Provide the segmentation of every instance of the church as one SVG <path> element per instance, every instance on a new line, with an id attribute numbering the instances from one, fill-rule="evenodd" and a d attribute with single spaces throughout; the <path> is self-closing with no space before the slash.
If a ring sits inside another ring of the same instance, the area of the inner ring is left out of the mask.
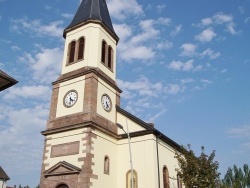
<path id="1" fill-rule="evenodd" d="M 82 0 L 80 5 L 72 21 L 64 31 L 63 36 L 65 40 L 64 52 L 61 73 L 58 79 L 52 83 L 52 92 L 50 112 L 46 127 L 42 134 L 45 138 L 40 181 L 40 188 L 102 188 L 180 188 L 184 187 L 178 175 L 178 163 L 174 156 L 176 152 L 180 152 L 181 146 L 155 128 L 154 124 L 145 122 L 121 107 L 120 102 L 122 93 L 116 82 L 116 50 L 119 38 L 113 27 L 107 5 L 105 0 Z"/>

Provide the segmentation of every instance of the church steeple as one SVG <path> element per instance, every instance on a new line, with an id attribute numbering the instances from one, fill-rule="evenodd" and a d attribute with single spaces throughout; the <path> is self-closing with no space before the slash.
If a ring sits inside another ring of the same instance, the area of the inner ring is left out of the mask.
<path id="1" fill-rule="evenodd" d="M 80 26 L 89 22 L 96 22 L 101 24 L 104 28 L 108 30 L 113 37 L 114 37 L 117 42 L 119 39 L 114 30 L 109 13 L 107 5 L 105 0 L 82 0 L 82 1 L 72 21 L 66 29 L 65 29 L 63 34 L 64 38 L 66 37 L 66 33 L 72 29 L 78 26 Z"/>

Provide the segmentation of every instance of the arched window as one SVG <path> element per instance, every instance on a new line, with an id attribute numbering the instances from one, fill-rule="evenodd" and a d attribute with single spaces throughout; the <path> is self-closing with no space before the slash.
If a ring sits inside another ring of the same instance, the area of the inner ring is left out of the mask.
<path id="1" fill-rule="evenodd" d="M 78 42 L 79 42 L 78 53 L 78 60 L 85 58 L 84 57 L 84 52 L 85 40 L 82 36 L 82 38 L 80 38 Z"/>
<path id="2" fill-rule="evenodd" d="M 104 159 L 104 174 L 109 174 L 110 162 L 110 160 L 108 156 L 105 156 Z"/>
<path id="3" fill-rule="evenodd" d="M 103 40 L 102 43 L 102 50 L 101 57 L 101 61 L 105 66 L 111 70 L 113 69 L 113 51 L 112 47 L 107 45 L 106 41 Z"/>
<path id="4" fill-rule="evenodd" d="M 166 188 L 170 188 L 169 178 L 169 174 L 168 169 L 165 165 L 163 168 L 163 187 Z"/>
<path id="5" fill-rule="evenodd" d="M 132 178 L 131 171 L 130 169 L 127 173 L 126 178 L 126 188 L 132 188 Z M 134 188 L 138 188 L 138 176 L 136 171 L 134 169 L 133 172 L 133 178 L 134 176 L 133 181 Z"/>
<path id="6" fill-rule="evenodd" d="M 69 44 L 69 61 L 67 62 L 71 63 L 74 62 L 75 50 L 76 43 L 77 42 L 73 41 Z"/>
<path id="7" fill-rule="evenodd" d="M 104 65 L 106 62 L 106 49 L 107 43 L 104 41 L 102 41 L 102 52 L 101 57 L 101 61 Z"/>
<path id="8" fill-rule="evenodd" d="M 108 49 L 108 68 L 112 69 L 113 59 L 113 51 L 111 46 L 109 46 Z"/>
<path id="9" fill-rule="evenodd" d="M 179 174 L 177 174 L 177 182 L 178 188 L 182 188 L 182 179 L 181 179 Z"/>

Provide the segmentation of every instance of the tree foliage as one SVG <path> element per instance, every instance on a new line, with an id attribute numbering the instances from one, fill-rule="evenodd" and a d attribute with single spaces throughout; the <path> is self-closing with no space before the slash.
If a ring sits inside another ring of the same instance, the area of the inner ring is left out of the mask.
<path id="1" fill-rule="evenodd" d="M 246 188 L 246 187 L 250 188 L 250 170 L 248 165 L 246 164 L 243 165 L 243 171 L 240 167 L 238 168 L 235 164 L 233 167 L 229 167 L 224 177 L 224 179 L 222 179 L 222 183 L 225 188 L 227 187 L 234 188 Z"/>
<path id="2" fill-rule="evenodd" d="M 193 187 L 202 188 L 213 188 L 220 187 L 220 178 L 219 180 L 220 173 L 217 172 L 219 165 L 218 161 L 214 161 L 215 154 L 214 150 L 209 156 L 205 154 L 204 149 L 204 147 L 201 147 L 201 155 L 198 157 L 196 157 L 190 145 L 187 146 L 189 147 L 182 147 L 182 151 L 180 153 L 176 153 L 175 157 L 176 157 L 179 163 L 179 175 L 182 179 L 183 183 L 185 184 L 186 188 L 195 188 Z"/>

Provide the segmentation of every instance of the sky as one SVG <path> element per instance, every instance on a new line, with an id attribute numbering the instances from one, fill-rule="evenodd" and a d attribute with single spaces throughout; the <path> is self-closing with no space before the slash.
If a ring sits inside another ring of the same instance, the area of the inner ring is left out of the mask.
<path id="1" fill-rule="evenodd" d="M 121 96 L 121 107 L 147 122 L 153 122 L 157 129 L 176 142 L 181 145 L 191 144 L 191 148 L 199 155 L 201 151 L 201 146 L 205 146 L 205 153 L 209 154 L 216 149 L 216 159 L 220 165 L 219 172 L 224 175 L 228 167 L 235 165 L 242 167 L 245 163 L 250 165 L 250 48 L 250 0 L 211 0 L 207 1 L 193 0 L 189 1 L 155 0 L 107 0 L 109 10 L 115 31 L 120 38 L 117 48 L 117 84 L 123 92 Z M 60 74 L 64 45 L 63 31 L 70 23 L 79 5 L 80 0 L 0 0 L 0 68 L 20 82 L 16 85 L 0 93 L 0 164 L 10 177 L 9 186 L 20 185 L 28 185 L 32 188 L 39 184 L 44 139 L 40 132 L 44 130 L 48 118 L 51 94 L 51 82 L 55 81 Z"/>

